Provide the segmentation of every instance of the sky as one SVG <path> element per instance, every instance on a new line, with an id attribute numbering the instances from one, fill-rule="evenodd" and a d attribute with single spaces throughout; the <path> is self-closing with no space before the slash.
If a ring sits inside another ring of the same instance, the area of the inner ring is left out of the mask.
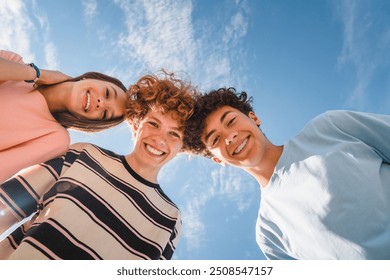
<path id="1" fill-rule="evenodd" d="M 253 99 L 254 110 L 262 121 L 262 130 L 274 144 L 281 145 L 300 131 L 310 119 L 328 110 L 344 109 L 386 114 L 390 114 L 390 0 L 299 0 L 293 1 L 269 0 L 95 0 L 0 0 L 0 48 L 13 51 L 22 55 L 25 62 L 33 62 L 41 68 L 59 70 L 74 77 L 88 71 L 98 71 L 120 78 L 127 87 L 143 75 L 163 69 L 175 72 L 203 91 L 226 86 L 247 92 Z M 180 155 L 163 168 L 159 176 L 160 185 L 181 210 L 183 219 L 183 235 L 174 256 L 178 260 L 250 260 L 265 259 L 255 241 L 255 226 L 261 195 L 260 187 L 251 176 L 238 169 L 220 166 L 205 158 Z M 107 131 L 93 134 L 71 132 L 71 142 L 91 142 L 120 154 L 129 154 L 133 146 L 131 131 L 125 123 Z"/>

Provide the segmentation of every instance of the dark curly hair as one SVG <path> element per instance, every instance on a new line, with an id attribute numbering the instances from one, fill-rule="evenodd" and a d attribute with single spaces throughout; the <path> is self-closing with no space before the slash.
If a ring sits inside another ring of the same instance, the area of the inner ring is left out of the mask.
<path id="1" fill-rule="evenodd" d="M 198 95 L 197 90 L 189 83 L 175 77 L 173 73 L 169 73 L 163 70 L 158 75 L 150 74 L 142 77 L 133 85 L 128 89 L 129 98 L 127 103 L 126 118 L 129 123 L 139 124 L 143 119 L 149 110 L 155 110 L 165 114 L 169 112 L 173 112 L 173 118 L 179 121 L 179 129 L 184 133 L 188 120 L 194 112 L 195 100 L 195 96 Z M 183 144 L 182 151 L 188 150 L 186 143 L 183 139 Z"/>
<path id="2" fill-rule="evenodd" d="M 186 147 L 187 145 L 189 151 L 194 154 L 199 154 L 211 158 L 213 155 L 202 142 L 202 135 L 206 125 L 205 122 L 206 118 L 212 113 L 223 106 L 230 106 L 247 115 L 253 110 L 252 104 L 252 97 L 248 97 L 246 92 L 237 93 L 235 88 L 232 87 L 228 88 L 220 88 L 198 96 L 196 99 L 194 113 L 189 120 L 186 128 L 185 135 Z"/>

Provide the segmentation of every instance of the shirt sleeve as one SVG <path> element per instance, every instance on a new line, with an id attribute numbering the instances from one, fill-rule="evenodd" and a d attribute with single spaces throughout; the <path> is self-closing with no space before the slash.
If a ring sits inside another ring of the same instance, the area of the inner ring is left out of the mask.
<path id="1" fill-rule="evenodd" d="M 326 114 L 332 124 L 338 128 L 343 133 L 360 141 L 373 148 L 377 154 L 381 157 L 384 162 L 388 164 L 390 163 L 390 115 L 384 115 L 369 113 L 349 111 L 328 111 Z"/>
<path id="2" fill-rule="evenodd" d="M 6 164 L 2 165 L 0 172 L 0 182 L 4 182 L 21 170 L 30 166 L 45 162 L 53 158 L 58 157 L 66 153 L 66 152 L 69 147 L 69 133 L 64 129 L 63 131 L 55 131 L 32 140 L 5 150 L 0 151 L 0 163 L 8 163 Z"/>
<path id="3" fill-rule="evenodd" d="M 167 260 L 171 259 L 179 241 L 181 234 L 182 223 L 180 213 L 179 216 L 175 225 L 175 227 L 173 231 L 172 232 L 170 239 L 165 248 L 160 259 L 164 259 Z"/>
<path id="4" fill-rule="evenodd" d="M 256 227 L 256 241 L 258 245 L 265 257 L 269 260 L 296 260 L 292 256 L 288 255 L 277 235 L 273 234 L 271 229 L 269 230 L 265 229 L 258 221 L 258 225 Z"/>
<path id="5" fill-rule="evenodd" d="M 18 175 L 7 181 L 0 186 L 0 200 L 2 201 L 9 211 L 5 211 L 7 215 L 12 215 L 19 221 L 20 221 L 36 212 L 41 198 L 47 190 L 51 188 L 59 178 L 62 168 L 64 160 L 64 156 L 59 158 L 56 158 L 44 163 L 30 167 Z M 6 228 L 10 228 L 15 225 L 7 225 Z"/>

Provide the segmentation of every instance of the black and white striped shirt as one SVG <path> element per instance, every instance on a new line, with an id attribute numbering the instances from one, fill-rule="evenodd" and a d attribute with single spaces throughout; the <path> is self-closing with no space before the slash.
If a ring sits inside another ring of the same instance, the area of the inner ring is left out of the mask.
<path id="1" fill-rule="evenodd" d="M 38 210 L 37 214 L 26 224 L 15 231 L 0 243 L 0 250 L 3 250 L 2 255 L 9 255 L 9 259 L 171 259 L 180 236 L 181 224 L 180 212 L 176 205 L 167 197 L 158 184 L 154 184 L 140 177 L 127 163 L 124 157 L 91 144 L 79 143 L 72 145 L 64 156 L 30 168 L 2 185 L 0 192 L 0 199 L 7 205 L 14 216 L 21 220 Z"/>

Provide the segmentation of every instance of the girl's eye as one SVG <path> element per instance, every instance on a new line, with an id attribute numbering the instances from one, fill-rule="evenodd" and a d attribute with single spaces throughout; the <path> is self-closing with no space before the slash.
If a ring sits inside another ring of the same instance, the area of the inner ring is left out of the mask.
<path id="1" fill-rule="evenodd" d="M 105 120 L 107 115 L 107 111 L 105 110 L 104 109 L 102 119 Z"/>
<path id="2" fill-rule="evenodd" d="M 106 95 L 105 93 L 106 98 L 109 98 L 110 93 L 108 89 L 106 89 Z"/>

